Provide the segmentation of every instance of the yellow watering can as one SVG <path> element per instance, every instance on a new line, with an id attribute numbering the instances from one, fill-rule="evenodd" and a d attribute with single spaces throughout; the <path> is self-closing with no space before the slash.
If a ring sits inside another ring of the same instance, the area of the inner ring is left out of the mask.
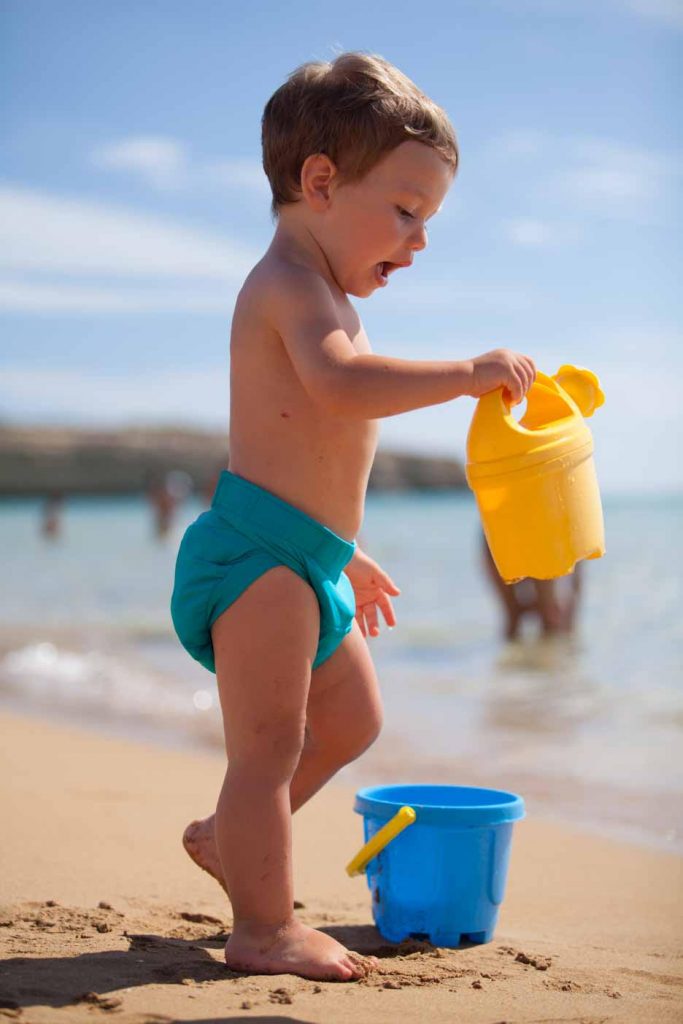
<path id="1" fill-rule="evenodd" d="M 605 552 L 602 508 L 593 459 L 593 440 L 585 421 L 605 400 L 597 376 L 585 368 L 564 365 L 552 378 L 539 372 L 526 397 L 528 407 L 519 423 L 512 414 L 502 388 L 484 395 L 478 402 L 467 438 L 467 480 L 476 497 L 486 538 L 497 569 L 507 584 L 525 577 L 551 579 L 570 573 L 579 560 L 601 557 Z"/>

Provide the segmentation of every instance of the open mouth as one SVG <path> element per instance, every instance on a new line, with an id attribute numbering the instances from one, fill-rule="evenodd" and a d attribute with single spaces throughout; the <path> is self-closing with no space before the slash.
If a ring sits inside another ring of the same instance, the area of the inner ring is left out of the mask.
<path id="1" fill-rule="evenodd" d="M 409 263 L 396 263 L 389 261 L 382 261 L 376 265 L 376 276 L 381 286 L 386 285 L 390 274 L 401 267 L 409 266 Z"/>

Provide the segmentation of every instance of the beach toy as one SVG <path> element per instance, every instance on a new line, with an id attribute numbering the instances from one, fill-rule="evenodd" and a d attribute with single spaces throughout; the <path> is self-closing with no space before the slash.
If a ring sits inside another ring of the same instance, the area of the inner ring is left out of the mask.
<path id="1" fill-rule="evenodd" d="M 389 785 L 359 789 L 353 809 L 364 817 L 365 845 L 347 866 L 349 875 L 365 871 L 372 898 L 373 917 L 379 932 L 393 943 L 410 937 L 426 939 L 438 946 L 457 947 L 464 940 L 482 944 L 492 939 L 504 894 L 514 821 L 525 817 L 522 797 L 498 790 L 444 785 Z"/>
<path id="2" fill-rule="evenodd" d="M 368 863 L 397 835 L 405 828 L 416 820 L 416 815 L 413 808 L 404 806 L 367 842 L 347 866 L 346 870 L 351 877 L 365 872 Z"/>
<path id="3" fill-rule="evenodd" d="M 605 402 L 597 376 L 585 368 L 564 365 L 552 378 L 539 372 L 526 397 L 527 407 L 523 417 L 517 422 L 501 388 L 479 398 L 468 435 L 466 476 L 470 487 L 474 491 L 488 545 L 501 578 L 508 584 L 526 577 L 549 579 L 567 575 L 579 560 L 601 557 L 605 553 L 603 516 L 593 457 L 593 440 L 585 419 Z"/>

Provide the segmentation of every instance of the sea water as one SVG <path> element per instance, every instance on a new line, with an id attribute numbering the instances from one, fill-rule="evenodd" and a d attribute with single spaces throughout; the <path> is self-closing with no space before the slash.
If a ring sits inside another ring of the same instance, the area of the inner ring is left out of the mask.
<path id="1" fill-rule="evenodd" d="M 570 820 L 607 833 L 683 851 L 683 699 L 681 587 L 683 563 L 678 537 L 683 510 L 683 495 L 605 496 L 606 557 L 584 565 L 583 588 L 577 630 L 571 640 L 543 640 L 530 621 L 517 642 L 504 641 L 502 608 L 483 570 L 480 527 L 476 506 L 468 492 L 369 493 L 359 543 L 391 576 L 402 591 L 393 601 L 398 625 L 369 639 L 386 709 L 383 735 L 360 760 L 342 770 L 341 777 L 355 785 L 388 782 L 446 782 L 511 789 L 524 795 L 531 814 Z M 63 507 L 59 535 L 51 540 L 41 532 L 42 501 L 17 499 L 0 502 L 0 546 L 5 584 L 0 594 L 0 706 L 168 745 L 222 748 L 222 731 L 214 676 L 192 660 L 175 638 L 169 612 L 176 551 L 184 529 L 205 507 L 196 499 L 186 500 L 165 539 L 156 538 L 150 509 L 144 498 L 70 498 Z"/>

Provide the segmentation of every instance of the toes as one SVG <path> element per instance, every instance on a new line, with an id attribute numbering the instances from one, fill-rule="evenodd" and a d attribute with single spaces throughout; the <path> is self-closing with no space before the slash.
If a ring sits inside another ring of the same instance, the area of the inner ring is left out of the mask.
<path id="1" fill-rule="evenodd" d="M 360 972 L 360 976 L 366 976 L 379 967 L 379 962 L 376 957 L 370 956 L 364 956 L 354 951 L 347 951 L 347 959 L 352 963 L 354 970 Z"/>
<path id="2" fill-rule="evenodd" d="M 344 959 L 344 963 L 349 966 L 353 973 L 354 977 L 359 978 L 365 976 L 365 970 L 360 958 L 354 957 L 351 955 L 347 955 Z"/>

